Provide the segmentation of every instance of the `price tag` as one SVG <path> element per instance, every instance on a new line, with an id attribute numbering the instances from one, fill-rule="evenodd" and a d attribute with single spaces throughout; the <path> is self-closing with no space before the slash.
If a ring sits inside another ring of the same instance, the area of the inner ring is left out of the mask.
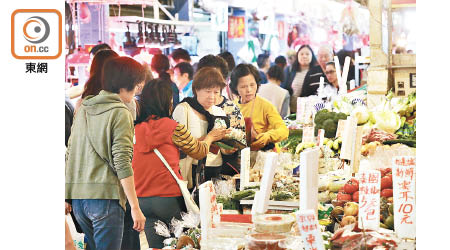
<path id="1" fill-rule="evenodd" d="M 202 239 L 208 239 L 208 229 L 213 227 L 213 223 L 214 224 L 220 221 L 220 210 L 218 204 L 217 206 L 215 190 L 212 181 L 207 181 L 199 186 L 199 196 L 200 210 L 201 228 L 207 230 L 202 230 Z"/>
<path id="2" fill-rule="evenodd" d="M 308 124 L 310 123 L 314 108 L 314 99 L 309 97 L 298 97 L 297 100 L 297 119 L 300 123 L 304 124 Z"/>
<path id="3" fill-rule="evenodd" d="M 302 142 L 315 142 L 314 130 L 314 126 L 305 126 L 304 128 L 303 126 Z"/>
<path id="4" fill-rule="evenodd" d="M 319 227 L 318 221 L 315 210 L 309 209 L 307 210 L 300 210 L 295 213 L 296 214 L 297 222 L 305 250 L 324 250 L 324 246 L 322 238 Z"/>
<path id="5" fill-rule="evenodd" d="M 381 176 L 380 171 L 376 170 L 369 170 L 367 171 L 363 171 L 359 173 L 359 202 L 358 223 L 358 227 L 365 230 L 370 229 L 377 231 L 379 229 L 380 219 L 380 186 Z"/>
<path id="6" fill-rule="evenodd" d="M 300 153 L 300 177 L 299 190 L 318 190 L 318 183 L 319 177 L 318 172 L 320 152 L 320 148 L 313 148 Z M 314 211 L 318 211 L 318 191 L 314 192 L 300 192 L 300 198 L 299 205 L 300 209 L 311 209 Z"/>
<path id="7" fill-rule="evenodd" d="M 336 137 L 341 137 L 343 136 L 344 128 L 345 130 L 346 120 L 340 120 L 339 119 L 336 133 Z"/>
<path id="8" fill-rule="evenodd" d="M 347 117 L 347 121 L 345 123 L 344 132 L 343 130 L 342 137 L 342 144 L 341 149 L 340 158 L 352 161 L 353 159 L 352 155 L 353 157 L 355 139 L 357 131 L 357 120 L 351 117 Z"/>
<path id="9" fill-rule="evenodd" d="M 240 189 L 241 191 L 245 189 L 243 188 L 249 185 L 250 176 L 249 178 L 250 172 L 250 149 L 251 148 L 247 147 L 241 150 L 241 163 L 240 182 Z"/>
<path id="10" fill-rule="evenodd" d="M 416 182 L 415 184 L 416 176 L 416 158 L 411 156 L 403 156 L 401 157 L 394 157 L 392 165 L 393 177 L 393 187 L 394 209 L 394 226 L 396 234 L 400 238 L 407 238 L 414 239 L 416 236 L 416 194 L 415 190 Z"/>
<path id="11" fill-rule="evenodd" d="M 255 203 L 252 207 L 252 214 L 263 214 L 267 211 L 268 203 L 272 189 L 273 180 L 275 172 L 276 165 L 278 154 L 274 152 L 267 153 L 264 169 L 262 180 L 261 179 L 260 191 L 255 194 Z"/>
<path id="12" fill-rule="evenodd" d="M 321 147 L 323 145 L 324 139 L 324 133 L 325 133 L 324 129 L 319 129 L 318 131 L 317 142 L 317 146 Z"/>

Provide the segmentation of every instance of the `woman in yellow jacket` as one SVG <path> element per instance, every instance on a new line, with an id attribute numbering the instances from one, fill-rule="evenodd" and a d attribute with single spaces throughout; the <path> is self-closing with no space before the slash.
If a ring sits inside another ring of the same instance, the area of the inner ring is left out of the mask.
<path id="1" fill-rule="evenodd" d="M 232 70 L 230 81 L 230 87 L 233 93 L 239 95 L 239 98 L 235 100 L 246 120 L 246 125 L 248 145 L 251 145 L 251 150 L 267 150 L 274 149 L 276 143 L 286 139 L 289 135 L 289 131 L 277 110 L 268 100 L 256 95 L 259 86 L 260 78 L 258 71 L 252 64 L 240 64 Z"/>

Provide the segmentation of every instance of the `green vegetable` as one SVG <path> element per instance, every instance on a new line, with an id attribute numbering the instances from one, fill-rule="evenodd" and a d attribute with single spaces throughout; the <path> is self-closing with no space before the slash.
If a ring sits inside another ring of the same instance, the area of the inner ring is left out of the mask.
<path id="1" fill-rule="evenodd" d="M 391 145 L 399 143 L 404 144 L 411 147 L 416 147 L 416 140 L 410 139 L 394 139 L 392 140 L 387 140 L 382 143 L 385 145 Z"/>
<path id="2" fill-rule="evenodd" d="M 376 121 L 374 128 L 377 128 L 389 133 L 394 133 L 399 129 L 401 124 L 401 120 L 399 115 L 392 111 L 377 111 L 373 113 L 373 114 Z"/>
<path id="3" fill-rule="evenodd" d="M 296 120 L 296 113 L 292 113 L 294 114 L 290 114 L 289 116 L 285 117 L 290 120 Z"/>
<path id="4" fill-rule="evenodd" d="M 273 200 L 277 201 L 281 201 L 288 200 L 294 198 L 292 194 L 289 192 L 283 191 L 280 191 L 272 193 L 272 195 L 271 195 Z"/>
<path id="5" fill-rule="evenodd" d="M 331 119 L 327 119 L 329 120 L 324 121 L 323 126 L 325 130 L 325 137 L 330 138 L 334 138 L 336 134 L 337 126 L 336 122 L 335 122 Z"/>
<path id="6" fill-rule="evenodd" d="M 239 191 L 234 193 L 231 198 L 233 200 L 238 201 L 244 199 L 244 198 L 255 194 L 255 191 L 253 190 L 242 190 L 244 191 Z"/>

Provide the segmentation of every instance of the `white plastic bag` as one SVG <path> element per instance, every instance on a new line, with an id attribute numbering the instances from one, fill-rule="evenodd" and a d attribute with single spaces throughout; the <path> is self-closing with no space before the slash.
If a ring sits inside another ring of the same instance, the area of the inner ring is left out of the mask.
<path id="1" fill-rule="evenodd" d="M 66 217 L 66 221 L 68 225 L 69 229 L 72 239 L 74 242 L 75 249 L 79 250 L 83 250 L 87 247 L 85 247 L 84 238 L 85 235 L 82 233 L 77 232 L 75 225 L 72 218 L 70 214 L 67 214 Z"/>

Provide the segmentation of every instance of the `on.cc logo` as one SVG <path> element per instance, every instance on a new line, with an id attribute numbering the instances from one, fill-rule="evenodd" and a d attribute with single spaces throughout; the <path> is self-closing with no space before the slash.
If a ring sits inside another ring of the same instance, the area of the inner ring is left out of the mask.
<path id="1" fill-rule="evenodd" d="M 28 18 L 23 27 L 23 31 L 25 39 L 29 42 L 34 44 L 38 44 L 44 42 L 48 37 L 50 33 L 50 27 L 48 23 L 44 18 L 38 16 L 34 16 L 29 18 Z"/>
<path id="2" fill-rule="evenodd" d="M 60 11 L 53 9 L 16 9 L 11 15 L 11 53 L 14 58 L 19 59 L 56 59 L 62 54 L 62 17 Z"/>

